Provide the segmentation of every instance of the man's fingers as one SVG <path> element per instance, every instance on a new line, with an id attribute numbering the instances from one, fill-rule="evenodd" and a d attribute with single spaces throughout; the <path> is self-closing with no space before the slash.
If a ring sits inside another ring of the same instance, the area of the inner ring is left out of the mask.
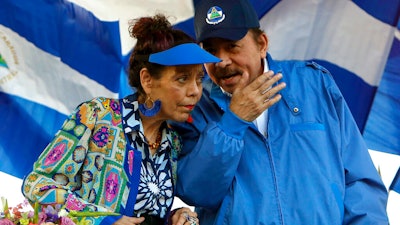
<path id="1" fill-rule="evenodd" d="M 279 94 L 274 95 L 273 97 L 265 99 L 264 102 L 264 103 L 268 105 L 267 108 L 268 108 L 273 105 L 281 99 L 281 95 Z"/>
<path id="2" fill-rule="evenodd" d="M 259 76 L 253 81 L 249 85 L 244 85 L 244 81 L 249 79 L 247 74 L 243 76 L 244 80 L 241 80 L 240 86 L 243 86 L 243 88 L 237 88 L 233 94 L 230 105 L 230 110 L 236 115 L 240 118 L 246 121 L 252 121 L 255 119 L 263 112 L 281 99 L 281 95 L 277 93 L 287 85 L 283 82 L 278 83 L 281 78 L 282 78 L 282 74 L 279 73 L 275 75 L 273 71 L 269 71 Z"/>
<path id="3" fill-rule="evenodd" d="M 270 87 L 261 92 L 262 97 L 266 100 L 271 98 L 276 95 L 280 91 L 286 87 L 286 83 L 282 82 L 278 84 L 273 87 Z"/>
<path id="4" fill-rule="evenodd" d="M 282 74 L 280 73 L 276 73 L 278 74 L 268 77 L 264 78 L 267 80 L 265 82 L 261 84 L 259 89 L 260 89 L 261 94 L 263 95 L 268 92 L 271 88 L 273 84 L 277 83 L 281 78 L 282 80 Z"/>
<path id="5" fill-rule="evenodd" d="M 234 92 L 235 92 L 239 90 L 241 90 L 247 86 L 249 78 L 249 76 L 248 72 L 244 72 L 241 77 L 239 81 L 238 86 L 236 88 Z"/>
<path id="6" fill-rule="evenodd" d="M 279 77 L 275 77 L 274 72 L 270 70 L 269 72 L 264 73 L 257 77 L 249 84 L 246 86 L 248 87 L 250 91 L 254 91 L 262 89 L 263 90 L 267 89 L 263 87 L 268 87 L 272 85 L 275 82 L 280 79 Z"/>

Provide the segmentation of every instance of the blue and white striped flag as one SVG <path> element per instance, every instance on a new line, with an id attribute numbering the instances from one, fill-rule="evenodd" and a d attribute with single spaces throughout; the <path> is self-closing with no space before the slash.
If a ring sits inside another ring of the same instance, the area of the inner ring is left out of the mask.
<path id="1" fill-rule="evenodd" d="M 193 20 L 193 6 L 199 0 L 153 0 L 149 1 L 121 0 L 92 1 L 80 0 L 69 1 L 65 0 L 52 1 L 40 0 L 1 0 L 0 12 L 0 172 L 22 178 L 31 168 L 34 161 L 50 140 L 68 114 L 81 102 L 96 96 L 119 97 L 126 95 L 131 91 L 127 84 L 125 70 L 128 55 L 135 42 L 128 34 L 128 20 L 147 15 L 153 15 L 158 12 L 165 13 L 175 25 L 194 37 Z M 314 60 L 329 69 L 342 92 L 370 149 L 400 155 L 400 93 L 398 89 L 400 82 L 400 0 L 370 1 L 326 0 L 317 1 L 309 0 L 250 0 L 257 10 L 263 30 L 267 33 L 269 40 L 269 51 L 274 59 L 283 60 L 287 59 Z"/>
<path id="2" fill-rule="evenodd" d="M 7 0 L 2 2 L 0 9 L 0 53 L 1 57 L 0 72 L 0 115 L 2 119 L 0 130 L 0 170 L 21 178 L 32 168 L 32 164 L 38 155 L 61 125 L 66 116 L 74 109 L 77 104 L 94 96 L 102 95 L 112 97 L 117 97 L 120 87 L 119 80 L 123 65 L 123 58 L 121 53 L 118 22 L 106 22 L 98 20 L 93 14 L 69 2 L 57 1 L 41 1 Z"/>

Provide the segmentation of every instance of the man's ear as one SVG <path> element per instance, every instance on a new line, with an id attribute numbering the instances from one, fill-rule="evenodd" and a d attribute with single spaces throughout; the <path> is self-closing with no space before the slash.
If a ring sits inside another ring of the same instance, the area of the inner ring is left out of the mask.
<path id="1" fill-rule="evenodd" d="M 140 71 L 140 81 L 144 91 L 145 91 L 146 94 L 150 94 L 151 93 L 152 83 L 153 80 L 152 77 L 149 72 L 147 68 L 142 68 Z"/>
<path id="2" fill-rule="evenodd" d="M 260 50 L 261 58 L 265 58 L 267 54 L 268 48 L 268 38 L 265 33 L 262 33 L 258 38 L 258 42 Z"/>

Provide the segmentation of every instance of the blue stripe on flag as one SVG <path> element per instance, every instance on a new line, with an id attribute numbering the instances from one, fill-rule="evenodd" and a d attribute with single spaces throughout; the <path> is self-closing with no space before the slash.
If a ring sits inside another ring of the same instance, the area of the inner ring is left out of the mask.
<path id="1" fill-rule="evenodd" d="M 398 192 L 396 193 L 400 193 L 400 169 L 399 169 L 396 174 L 389 188 L 389 190 L 392 190 Z"/>
<path id="2" fill-rule="evenodd" d="M 35 1 L 15 0 L 10 1 L 3 1 L 0 10 L 0 23 L 13 30 L 43 50 L 61 58 L 61 61 L 67 64 L 81 73 L 102 84 L 112 91 L 117 93 L 119 88 L 118 82 L 115 82 L 116 74 L 120 74 L 120 70 L 122 63 L 121 48 L 118 22 L 103 22 L 97 19 L 93 14 L 78 6 L 67 1 L 49 1 L 39 0 Z"/>
<path id="3" fill-rule="evenodd" d="M 193 38 L 195 39 L 196 37 L 195 38 L 194 24 L 193 26 L 194 21 L 193 17 L 191 18 L 174 25 L 174 27 L 183 31 L 189 35 Z"/>
<path id="4" fill-rule="evenodd" d="M 369 1 L 361 0 L 354 0 L 353 2 L 356 4 L 361 8 L 374 17 L 392 26 L 397 26 L 395 25 L 399 22 L 400 14 L 400 0 L 387 0 L 383 1 L 379 0 L 367 0 Z"/>
<path id="5" fill-rule="evenodd" d="M 376 92 L 377 87 L 369 85 L 369 84 L 363 81 L 360 77 L 355 74 L 336 65 L 326 61 L 318 60 L 312 60 L 323 66 L 330 71 L 337 85 L 341 91 L 347 103 L 358 126 L 361 131 L 363 130 L 369 114 L 369 110 L 372 104 L 374 96 Z M 362 96 L 359 94 L 362 93 Z"/>
<path id="6" fill-rule="evenodd" d="M 61 126 L 66 116 L 44 106 L 15 96 L 0 92 L 0 118 L 2 118 L 2 123 L 0 127 L 0 170 L 11 175 L 21 178 L 29 171 L 31 170 L 34 162 L 56 132 Z"/>
<path id="7" fill-rule="evenodd" d="M 364 133 L 364 137 L 367 143 L 370 148 L 389 153 L 400 155 L 400 128 L 399 124 L 400 118 L 400 93 L 399 89 L 400 83 L 400 40 L 395 38 L 387 63 L 386 68 L 376 95 Z"/>
<path id="8" fill-rule="evenodd" d="M 399 14 L 397 27 L 400 31 L 400 16 Z"/>

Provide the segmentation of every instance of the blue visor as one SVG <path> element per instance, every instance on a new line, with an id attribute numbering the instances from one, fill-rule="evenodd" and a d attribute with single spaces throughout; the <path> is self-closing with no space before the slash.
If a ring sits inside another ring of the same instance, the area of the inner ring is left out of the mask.
<path id="1" fill-rule="evenodd" d="M 199 45 L 195 43 L 185 43 L 157 53 L 150 54 L 149 58 L 149 62 L 167 66 L 186 65 L 195 64 L 212 63 L 216 63 L 221 61 L 220 59 L 214 56 L 203 49 Z"/>

